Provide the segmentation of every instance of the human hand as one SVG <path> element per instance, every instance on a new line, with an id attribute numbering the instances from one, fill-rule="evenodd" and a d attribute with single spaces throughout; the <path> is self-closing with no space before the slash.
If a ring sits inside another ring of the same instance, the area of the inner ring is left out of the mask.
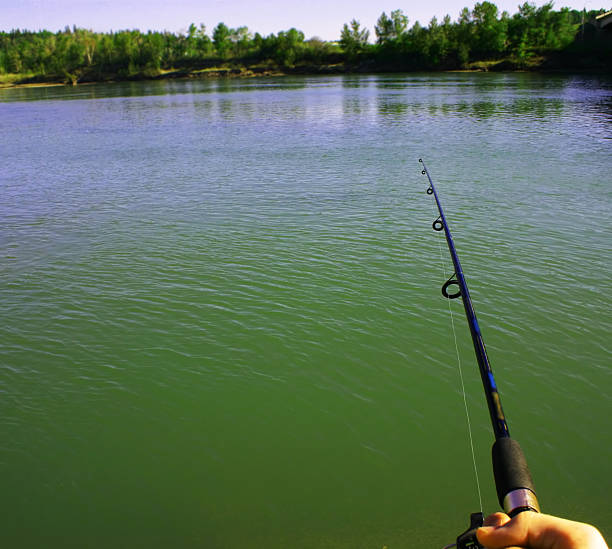
<path id="1" fill-rule="evenodd" d="M 484 522 L 485 526 L 477 529 L 477 536 L 480 543 L 489 549 L 514 549 L 518 548 L 537 549 L 609 549 L 605 541 L 597 529 L 590 525 L 532 512 L 522 512 L 512 519 L 503 513 L 496 513 L 486 518 Z"/>

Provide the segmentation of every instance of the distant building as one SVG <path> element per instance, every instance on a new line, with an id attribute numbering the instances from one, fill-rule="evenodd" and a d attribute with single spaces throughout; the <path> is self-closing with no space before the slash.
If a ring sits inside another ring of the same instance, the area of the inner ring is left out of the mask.
<path id="1" fill-rule="evenodd" d="M 608 11 L 595 17 L 595 27 L 599 30 L 603 30 L 607 32 L 612 32 L 612 10 Z"/>

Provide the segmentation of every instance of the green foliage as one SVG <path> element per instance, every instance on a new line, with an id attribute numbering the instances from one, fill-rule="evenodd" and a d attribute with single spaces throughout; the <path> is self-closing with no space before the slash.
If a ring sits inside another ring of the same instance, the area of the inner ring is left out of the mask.
<path id="1" fill-rule="evenodd" d="M 449 15 L 445 16 L 441 25 L 435 16 L 426 28 L 417 22 L 407 31 L 404 25 L 407 21 L 399 10 L 392 13 L 390 18 L 383 12 L 376 25 L 377 43 L 373 52 L 376 65 L 386 70 L 454 69 L 468 67 L 473 63 L 484 66 L 483 61 L 490 62 L 502 59 L 510 60 L 511 67 L 526 64 L 530 58 L 565 51 L 575 41 L 580 21 L 579 13 L 565 8 L 555 12 L 551 2 L 538 8 L 528 2 L 520 6 L 518 13 L 511 17 L 507 12 L 500 14 L 495 4 L 486 0 L 475 4 L 472 10 L 464 8 L 454 24 Z M 582 15 L 582 20 L 591 18 L 598 12 L 594 11 Z M 605 48 L 597 46 L 600 59 Z"/>
<path id="2" fill-rule="evenodd" d="M 350 61 L 351 60 L 355 60 L 360 53 L 364 51 L 368 44 L 369 32 L 366 28 L 360 29 L 360 23 L 354 18 L 350 23 L 350 27 L 345 23 L 341 32 L 340 44 Z"/>
<path id="3" fill-rule="evenodd" d="M 205 25 L 191 23 L 186 34 L 130 30 L 100 34 L 75 27 L 54 33 L 47 31 L 33 32 L 17 30 L 0 33 L 0 75 L 27 75 L 31 78 L 53 80 L 62 79 L 74 83 L 82 79 L 90 79 L 151 77 L 173 69 L 197 69 L 237 61 L 242 64 L 267 63 L 290 69 L 300 64 L 323 65 L 345 61 L 375 70 L 455 69 L 500 59 L 511 59 L 514 66 L 529 65 L 530 59 L 553 54 L 579 61 L 580 56 L 598 59 L 605 66 L 610 64 L 610 34 L 599 32 L 589 22 L 600 10 L 587 13 L 565 8 L 555 11 L 551 2 L 540 7 L 525 1 L 514 15 L 500 14 L 495 3 L 485 0 L 475 4 L 472 9 L 464 8 L 454 23 L 447 14 L 440 23 L 435 16 L 426 27 L 416 22 L 408 29 L 408 18 L 400 9 L 381 14 L 375 27 L 376 44 L 369 44 L 369 32 L 355 18 L 341 28 L 339 44 L 313 38 L 306 41 L 303 33 L 295 28 L 266 36 L 251 32 L 244 26 L 233 29 L 220 22 L 209 37 Z"/>
<path id="4" fill-rule="evenodd" d="M 281 65 L 289 67 L 293 66 L 296 61 L 300 60 L 304 47 L 304 33 L 293 28 L 288 31 L 283 31 L 279 32 L 276 40 L 275 49 L 276 51 L 274 57 L 277 62 Z"/>
<path id="5" fill-rule="evenodd" d="M 230 30 L 224 23 L 220 22 L 215 28 L 213 32 L 213 43 L 215 48 L 217 52 L 220 57 L 224 57 L 228 50 L 230 46 Z"/>
<path id="6" fill-rule="evenodd" d="M 326 63 L 331 63 L 342 59 L 343 53 L 342 49 L 337 45 L 324 41 L 317 37 L 314 37 L 304 42 L 304 48 L 302 52 L 302 58 L 304 62 L 317 66 L 323 65 Z"/>
<path id="7" fill-rule="evenodd" d="M 191 23 L 186 39 L 187 43 L 186 52 L 186 56 L 193 59 L 209 56 L 213 53 L 214 46 L 212 40 L 206 33 L 206 27 L 202 22 L 199 28 L 193 23 Z"/>
<path id="8" fill-rule="evenodd" d="M 519 7 L 519 11 L 508 22 L 508 49 L 520 59 L 524 59 L 534 54 L 560 50 L 567 47 L 573 42 L 583 16 L 564 7 L 556 13 L 553 9 L 552 1 L 538 8 L 527 2 Z"/>
<path id="9" fill-rule="evenodd" d="M 405 31 L 408 25 L 408 18 L 403 14 L 402 10 L 397 10 L 391 11 L 391 15 L 389 18 L 384 11 L 376 23 L 375 32 L 377 36 L 377 44 L 383 44 L 388 43 L 399 39 Z"/>
<path id="10" fill-rule="evenodd" d="M 484 2 L 475 4 L 472 13 L 473 34 L 472 35 L 472 48 L 473 56 L 477 59 L 486 59 L 495 58 L 504 52 L 506 40 L 507 18 L 507 14 L 504 14 L 501 19 L 498 16 L 498 9 L 496 5 L 485 0 Z"/>

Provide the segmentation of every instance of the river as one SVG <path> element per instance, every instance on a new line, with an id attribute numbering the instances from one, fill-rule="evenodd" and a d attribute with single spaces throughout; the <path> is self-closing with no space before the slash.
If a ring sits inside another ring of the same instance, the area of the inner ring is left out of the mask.
<path id="1" fill-rule="evenodd" d="M 448 73 L 434 74 L 165 81 L 0 90 L 0 403 L 2 545 L 22 548 L 199 547 L 208 549 L 442 547 L 467 527 L 469 512 L 498 510 L 490 465 L 491 427 L 460 299 L 449 303 L 439 293 L 452 265 L 442 236 L 431 229 L 436 213 L 417 159 L 424 158 L 436 183 L 468 282 L 512 435 L 524 448 L 544 511 L 596 524 L 611 539 L 612 314 L 612 80 L 599 76 Z M 457 357 L 465 383 L 481 496 L 476 483 Z"/>

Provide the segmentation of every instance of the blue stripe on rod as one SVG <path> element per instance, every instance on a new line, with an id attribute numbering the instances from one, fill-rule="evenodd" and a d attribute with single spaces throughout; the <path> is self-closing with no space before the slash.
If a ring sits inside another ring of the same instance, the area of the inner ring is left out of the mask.
<path id="1" fill-rule="evenodd" d="M 478 334 L 480 334 L 480 330 L 479 325 L 476 319 L 474 317 L 474 325 L 476 330 Z"/>
<path id="2" fill-rule="evenodd" d="M 489 374 L 489 380 L 491 387 L 495 390 L 497 390 L 496 384 L 493 376 L 491 372 Z"/>

